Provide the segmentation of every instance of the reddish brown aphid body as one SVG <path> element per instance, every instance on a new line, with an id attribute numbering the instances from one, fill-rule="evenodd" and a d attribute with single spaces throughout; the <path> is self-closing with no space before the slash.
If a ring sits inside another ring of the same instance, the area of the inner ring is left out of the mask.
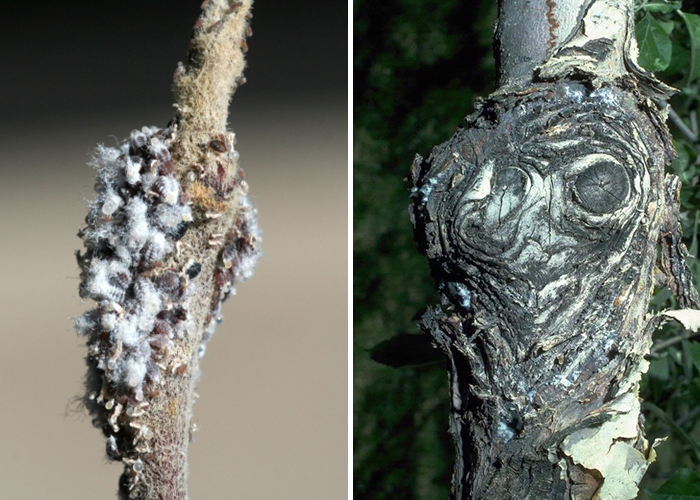
<path id="1" fill-rule="evenodd" d="M 158 276 L 155 281 L 157 286 L 162 290 L 169 294 L 176 290 L 180 283 L 179 277 L 176 272 L 171 270 L 167 270 Z"/>
<path id="2" fill-rule="evenodd" d="M 212 140 L 209 144 L 210 148 L 215 151 L 219 153 L 225 153 L 227 149 L 225 141 L 220 138 L 219 138 Z"/>

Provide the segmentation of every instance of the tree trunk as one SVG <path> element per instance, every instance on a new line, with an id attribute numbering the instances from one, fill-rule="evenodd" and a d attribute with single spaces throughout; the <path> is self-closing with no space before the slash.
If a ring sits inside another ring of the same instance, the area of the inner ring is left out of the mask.
<path id="1" fill-rule="evenodd" d="M 665 249 L 660 263 L 683 307 L 697 306 L 697 294 L 689 288 L 677 217 L 678 179 L 663 172 L 674 154 L 666 123 L 665 99 L 671 91 L 637 66 L 632 0 L 500 0 L 495 42 L 499 74 L 499 89 L 482 102 L 450 140 L 434 149 L 427 161 L 417 156 L 412 169 L 412 216 L 418 247 L 428 258 L 443 300 L 442 306 L 428 309 L 421 324 L 447 356 L 452 408 L 450 428 L 456 447 L 452 499 L 621 500 L 636 498 L 639 482 L 655 454 L 643 434 L 638 387 L 655 322 L 646 317 L 660 238 Z"/>

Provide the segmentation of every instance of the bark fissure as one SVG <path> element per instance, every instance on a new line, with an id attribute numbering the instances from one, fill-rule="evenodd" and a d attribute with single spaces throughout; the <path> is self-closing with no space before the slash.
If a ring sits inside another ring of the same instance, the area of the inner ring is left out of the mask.
<path id="1" fill-rule="evenodd" d="M 531 2 L 501 1 L 496 39 L 501 87 L 481 103 L 452 138 L 434 149 L 427 160 L 417 156 L 410 173 L 413 182 L 411 214 L 419 250 L 427 256 L 444 304 L 427 310 L 420 324 L 447 356 L 452 404 L 450 427 L 457 449 L 452 492 L 453 499 L 517 499 L 622 500 L 636 497 L 638 484 L 654 454 L 643 434 L 637 385 L 647 365 L 652 329 L 646 313 L 653 286 L 652 272 L 657 263 L 669 277 L 672 291 L 689 307 L 698 303 L 687 271 L 675 206 L 677 179 L 663 172 L 673 155 L 663 101 L 670 90 L 637 66 L 631 2 L 624 0 Z M 519 31 L 520 19 L 540 19 L 540 33 Z M 518 5 L 526 7 L 520 18 L 513 17 Z M 661 263 L 656 261 L 659 241 L 663 248 Z"/>

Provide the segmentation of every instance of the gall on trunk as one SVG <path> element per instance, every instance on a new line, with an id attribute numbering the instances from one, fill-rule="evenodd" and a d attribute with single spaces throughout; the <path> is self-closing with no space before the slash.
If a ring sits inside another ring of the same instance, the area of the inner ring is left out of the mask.
<path id="1" fill-rule="evenodd" d="M 419 250 L 427 256 L 443 302 L 427 310 L 420 324 L 446 356 L 451 396 L 450 430 L 456 449 L 451 498 L 457 500 L 631 500 L 637 497 L 639 482 L 656 453 L 645 437 L 638 393 L 639 380 L 646 370 L 652 332 L 665 317 L 698 316 L 699 303 L 685 259 L 678 215 L 679 178 L 664 172 L 674 153 L 668 129 L 666 100 L 673 91 L 637 65 L 632 0 L 572 0 L 552 2 L 501 0 L 495 37 L 500 89 L 475 105 L 476 110 L 450 140 L 434 149 L 427 161 L 417 156 L 412 168 L 411 216 Z M 657 265 L 683 311 L 646 315 Z"/>
<path id="2" fill-rule="evenodd" d="M 652 275 L 665 205 L 664 186 L 676 180 L 663 172 L 672 155 L 669 135 L 658 108 L 636 90 L 632 76 L 596 87 L 576 80 L 531 83 L 526 89 L 500 91 L 483 101 L 450 140 L 434 149 L 427 161 L 417 156 L 411 171 L 413 183 L 411 212 L 418 249 L 427 256 L 444 303 L 425 312 L 420 325 L 447 356 L 451 393 L 450 429 L 457 448 L 452 493 L 454 499 L 553 499 L 632 498 L 654 452 L 643 434 L 637 391 L 652 337 L 645 315 L 653 286 Z"/>

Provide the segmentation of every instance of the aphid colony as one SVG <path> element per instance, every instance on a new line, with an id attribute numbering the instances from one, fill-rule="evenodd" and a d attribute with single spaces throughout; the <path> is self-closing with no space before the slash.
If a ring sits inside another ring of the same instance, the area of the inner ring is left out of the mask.
<path id="1" fill-rule="evenodd" d="M 233 228 L 225 236 L 224 245 L 218 259 L 214 277 L 216 287 L 211 302 L 211 312 L 207 315 L 208 327 L 204 333 L 199 353 L 200 357 L 204 354 L 206 343 L 212 336 L 216 327 L 223 319 L 220 313 L 222 303 L 235 293 L 235 284 L 245 281 L 252 276 L 257 259 L 260 255 L 259 244 L 261 240 L 256 216 L 257 212 L 251 205 L 247 197 L 242 196 Z"/>
<path id="2" fill-rule="evenodd" d="M 88 338 L 88 406 L 107 436 L 107 452 L 110 458 L 129 462 L 141 459 L 126 450 L 136 445 L 136 452 L 147 452 L 148 429 L 139 424 L 137 417 L 149 408 L 149 399 L 158 395 L 161 378 L 165 372 L 183 375 L 187 363 L 168 354 L 175 341 L 192 337 L 202 325 L 194 324 L 191 306 L 197 295 L 203 264 L 192 259 L 175 259 L 182 251 L 182 239 L 197 217 L 207 220 L 221 217 L 221 213 L 203 212 L 192 200 L 186 189 L 189 182 L 195 180 L 222 203 L 236 193 L 239 205 L 237 217 L 227 232 L 210 235 L 209 245 L 216 254 L 214 288 L 199 354 L 204 354 L 204 346 L 221 320 L 220 303 L 234 293 L 234 285 L 251 276 L 259 251 L 260 238 L 254 210 L 246 198 L 247 186 L 240 171 L 235 181 L 228 180 L 219 161 L 213 173 L 195 165 L 185 176 L 182 184 L 177 178 L 170 152 L 176 139 L 177 124 L 163 130 L 152 127 L 133 131 L 129 140 L 116 148 L 98 147 L 93 162 L 97 170 L 96 198 L 90 205 L 85 227 L 79 233 L 86 248 L 85 254 L 77 253 L 81 274 L 80 297 L 94 299 L 99 305 L 76 320 L 76 330 Z M 214 155 L 231 155 L 237 159 L 231 138 L 214 139 L 208 146 Z M 120 433 L 120 425 L 127 426 L 127 434 Z M 126 448 L 119 443 L 127 439 L 131 442 Z"/>

